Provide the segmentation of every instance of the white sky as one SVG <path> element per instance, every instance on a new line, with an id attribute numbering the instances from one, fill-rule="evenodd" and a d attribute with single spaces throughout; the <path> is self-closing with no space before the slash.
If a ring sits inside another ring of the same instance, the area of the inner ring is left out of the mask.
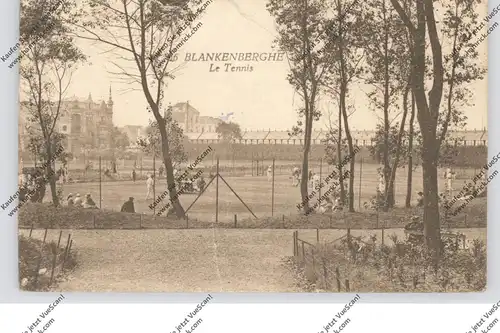
<path id="1" fill-rule="evenodd" d="M 202 115 L 218 117 L 221 113 L 234 112 L 234 120 L 246 129 L 277 129 L 286 130 L 295 124 L 297 118 L 295 110 L 301 103 L 286 79 L 288 65 L 286 60 L 281 62 L 265 62 L 253 63 L 254 72 L 209 73 L 210 62 L 189 62 L 170 84 L 166 92 L 166 100 L 173 104 L 189 100 L 192 106 L 198 109 Z M 196 33 L 180 50 L 180 57 L 184 58 L 186 52 L 273 52 L 271 45 L 276 32 L 274 28 L 274 21 L 265 8 L 266 0 L 213 0 L 200 20 L 203 24 Z M 90 92 L 94 99 L 108 98 L 109 85 L 112 85 L 114 104 L 113 122 L 118 126 L 131 125 L 145 125 L 149 122 L 145 99 L 141 91 L 122 93 L 130 85 L 120 84 L 116 77 L 106 72 L 114 69 L 106 55 L 99 54 L 99 50 L 86 42 L 78 42 L 89 58 L 89 63 L 75 71 L 67 96 L 76 95 L 85 99 Z M 468 118 L 468 129 L 480 128 L 487 125 L 487 79 L 470 86 L 476 91 L 475 106 L 466 111 Z M 351 129 L 374 129 L 378 119 L 367 106 L 365 94 L 360 87 L 352 87 L 356 111 L 350 118 Z M 325 114 L 329 110 L 334 111 L 335 107 L 324 101 L 320 102 L 320 108 Z M 487 40 L 478 47 L 486 65 Z M 314 125 L 318 129 L 325 126 L 325 118 Z M 486 15 L 487 6 L 482 6 Z"/>

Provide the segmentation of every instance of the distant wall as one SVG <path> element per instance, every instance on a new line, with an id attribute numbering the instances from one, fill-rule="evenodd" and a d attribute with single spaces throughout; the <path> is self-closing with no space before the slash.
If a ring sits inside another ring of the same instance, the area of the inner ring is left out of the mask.
<path id="1" fill-rule="evenodd" d="M 197 143 L 190 143 L 185 147 L 189 154 L 190 159 L 194 159 L 199 155 L 210 145 L 214 150 L 214 154 L 218 156 L 222 160 L 250 160 L 254 159 L 265 160 L 273 160 L 271 159 L 290 161 L 301 161 L 302 157 L 302 146 L 285 144 L 265 145 L 233 144 L 233 145 L 214 143 L 205 144 Z M 459 167 L 473 167 L 478 168 L 483 166 L 487 161 L 487 146 L 459 146 L 454 148 L 457 153 L 453 165 Z M 370 163 L 378 163 L 370 155 L 368 147 L 360 147 L 360 151 L 356 154 L 356 162 L 363 158 L 363 162 Z M 311 145 L 310 160 L 319 160 L 324 157 L 324 145 Z M 420 158 L 415 153 L 415 161 L 419 164 Z"/>

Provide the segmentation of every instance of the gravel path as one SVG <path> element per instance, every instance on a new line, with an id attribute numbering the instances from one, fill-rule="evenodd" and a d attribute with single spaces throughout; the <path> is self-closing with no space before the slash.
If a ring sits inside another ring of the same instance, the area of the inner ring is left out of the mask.
<path id="1" fill-rule="evenodd" d="M 78 252 L 78 266 L 71 275 L 56 288 L 60 291 L 99 292 L 262 292 L 298 292 L 293 276 L 281 262 L 282 258 L 292 253 L 292 230 L 273 232 L 266 230 L 247 230 L 199 229 L 197 230 L 112 230 L 108 231 L 80 230 L 64 230 L 63 241 L 68 233 L 72 234 L 73 246 Z M 46 240 L 58 240 L 59 230 L 50 230 Z M 43 238 L 43 231 L 35 230 L 32 237 Z M 20 230 L 24 235 L 27 230 Z"/>
<path id="2" fill-rule="evenodd" d="M 73 240 L 73 248 L 77 250 L 78 266 L 70 276 L 57 287 L 57 291 L 100 292 L 301 292 L 296 286 L 293 275 L 282 263 L 282 259 L 293 253 L 292 236 L 293 230 L 261 229 L 194 229 L 190 230 L 63 230 L 63 244 L 70 232 Z M 345 234 L 344 230 L 320 230 L 321 241 L 330 241 Z M 486 229 L 461 229 L 470 238 L 486 239 Z M 316 242 L 316 230 L 299 230 L 299 237 L 305 241 Z M 390 242 L 388 238 L 393 233 L 403 238 L 403 229 L 389 229 L 385 231 L 387 245 Z M 46 239 L 57 241 L 59 230 L 50 230 Z M 353 236 L 373 234 L 373 230 L 352 230 Z M 33 230 L 33 237 L 43 238 L 43 230 Z M 23 234 L 28 234 L 29 230 L 19 230 Z"/>

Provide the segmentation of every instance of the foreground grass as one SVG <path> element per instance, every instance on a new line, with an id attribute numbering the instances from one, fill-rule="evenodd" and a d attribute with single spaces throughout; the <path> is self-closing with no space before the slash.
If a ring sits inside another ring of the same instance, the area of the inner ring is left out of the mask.
<path id="1" fill-rule="evenodd" d="M 49 286 L 53 263 L 54 253 L 56 256 L 53 285 L 56 278 L 61 277 L 61 266 L 63 262 L 65 249 L 61 247 L 58 248 L 56 242 L 44 243 L 39 240 L 19 235 L 19 281 L 21 289 L 27 291 L 43 291 L 48 290 Z M 73 249 L 67 257 L 64 263 L 64 269 L 69 270 L 77 266 Z"/>
<path id="2" fill-rule="evenodd" d="M 69 207 L 54 207 L 49 204 L 27 203 L 21 209 L 19 213 L 19 227 L 41 229 L 47 228 L 70 229 L 172 229 L 199 228 L 207 228 L 213 226 L 213 223 L 193 219 L 189 220 L 161 217 L 144 214 L 133 214 L 102 210 L 97 210 Z M 348 228 L 357 229 L 400 228 L 410 221 L 412 216 L 421 216 L 421 209 L 413 208 L 409 209 L 401 208 L 396 208 L 388 212 L 365 211 L 352 213 L 336 212 L 331 214 L 291 215 L 283 215 L 279 217 L 265 217 L 257 219 L 246 219 L 230 222 L 226 221 L 216 223 L 219 228 L 277 229 L 343 229 Z M 453 228 L 486 227 L 487 213 L 486 198 L 479 198 L 470 203 L 458 216 L 449 217 L 447 221 L 442 220 L 442 226 Z"/>

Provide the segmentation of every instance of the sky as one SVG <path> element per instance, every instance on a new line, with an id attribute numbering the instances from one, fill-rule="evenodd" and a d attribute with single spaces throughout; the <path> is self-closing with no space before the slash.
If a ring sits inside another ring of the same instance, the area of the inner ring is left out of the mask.
<path id="1" fill-rule="evenodd" d="M 252 63 L 253 72 L 210 72 L 210 62 L 187 62 L 183 68 L 175 74 L 176 78 L 170 82 L 165 94 L 165 100 L 173 104 L 187 101 L 200 112 L 200 115 L 218 117 L 223 113 L 234 112 L 233 121 L 239 123 L 243 129 L 254 129 L 289 130 L 297 121 L 297 109 L 302 103 L 286 79 L 289 68 L 286 58 L 280 62 L 262 62 Z M 184 58 L 186 53 L 231 52 L 278 52 L 271 47 L 276 34 L 274 21 L 265 8 L 266 0 L 214 0 L 198 20 L 202 25 L 190 39 L 180 48 L 180 58 Z M 89 62 L 79 67 L 73 76 L 72 84 L 68 90 L 67 97 L 74 95 L 86 99 L 90 92 L 94 100 L 103 99 L 107 100 L 111 85 L 114 103 L 113 121 L 117 126 L 132 125 L 147 125 L 150 117 L 146 110 L 145 98 L 138 85 L 136 91 L 130 91 L 130 84 L 125 84 L 109 71 L 117 71 L 110 61 L 110 54 L 102 54 L 102 49 L 85 40 L 77 43 L 89 57 Z M 374 129 L 380 118 L 368 107 L 365 87 L 352 86 L 355 110 L 350 119 L 351 129 L 362 130 Z M 475 91 L 474 106 L 466 110 L 468 121 L 467 129 L 487 127 L 487 78 L 481 81 L 473 83 L 470 88 Z M 316 129 L 326 128 L 327 120 L 326 114 L 335 110 L 335 106 L 325 98 L 319 102 L 319 108 L 325 116 L 314 125 Z M 483 65 L 487 63 L 487 40 L 478 47 Z M 481 9 L 486 16 L 487 8 L 484 4 Z"/>

